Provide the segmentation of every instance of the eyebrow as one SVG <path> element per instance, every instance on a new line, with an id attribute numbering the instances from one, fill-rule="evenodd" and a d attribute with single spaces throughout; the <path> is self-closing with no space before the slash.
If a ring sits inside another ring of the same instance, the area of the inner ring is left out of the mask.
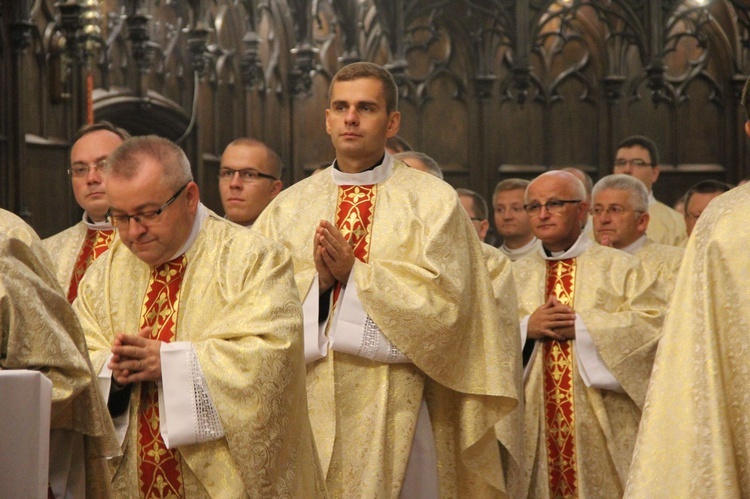
<path id="1" fill-rule="evenodd" d="M 354 103 L 356 106 L 367 105 L 378 107 L 378 103 L 377 101 L 369 100 L 364 100 L 362 101 L 358 101 Z M 332 101 L 331 106 L 339 105 L 343 104 L 345 105 L 349 105 L 350 103 L 348 101 L 344 100 L 336 100 Z"/>
<path id="2" fill-rule="evenodd" d="M 103 155 L 99 157 L 94 159 L 95 160 L 91 163 L 96 163 L 100 161 L 108 159 L 108 155 Z M 88 165 L 89 163 L 82 161 L 79 160 L 72 163 L 72 165 Z"/>

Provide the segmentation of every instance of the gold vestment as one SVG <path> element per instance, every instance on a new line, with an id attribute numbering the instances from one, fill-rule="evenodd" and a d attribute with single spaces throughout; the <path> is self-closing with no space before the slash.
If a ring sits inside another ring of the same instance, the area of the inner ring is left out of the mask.
<path id="1" fill-rule="evenodd" d="M 750 243 L 747 215 L 750 204 L 750 185 L 742 185 L 714 199 L 702 214 L 688 242 L 656 357 L 626 493 L 628 497 L 750 498 L 750 343 L 747 338 L 750 327 L 750 267 L 747 263 L 747 248 Z"/>
<path id="2" fill-rule="evenodd" d="M 660 202 L 656 202 L 650 203 L 648 211 L 650 219 L 646 233 L 649 238 L 657 243 L 675 246 L 683 246 L 687 237 L 687 233 L 684 218 L 679 212 Z"/>
<path id="3" fill-rule="evenodd" d="M 291 263 L 280 246 L 209 212 L 195 241 L 185 254 L 188 264 L 181 286 L 175 341 L 187 341 L 193 345 L 213 403 L 218 412 L 226 436 L 217 440 L 178 447 L 186 497 L 312 497 L 324 495 L 324 487 L 307 414 L 300 303 L 294 282 Z M 152 269 L 128 250 L 119 238 L 88 270 L 80 285 L 74 306 L 81 319 L 93 363 L 98 373 L 109 356 L 115 333 L 137 334 L 141 318 L 141 309 Z M 135 383 L 130 394 L 130 420 L 123 447 L 124 457 L 114 462 L 113 488 L 120 497 L 137 497 L 139 491 L 137 473 L 137 419 L 141 383 Z"/>
<path id="4" fill-rule="evenodd" d="M 80 325 L 72 309 L 63 295 L 51 271 L 35 251 L 25 241 L 2 233 L 0 237 L 0 322 L 3 326 L 0 332 L 0 369 L 37 369 L 52 382 L 52 395 L 51 430 L 68 430 L 83 435 L 86 455 L 86 486 L 88 497 L 108 497 L 110 493 L 108 475 L 103 458 L 119 454 L 113 426 L 105 405 L 99 393 L 95 374 L 87 356 L 86 345 Z"/>
<path id="5" fill-rule="evenodd" d="M 440 494 L 446 497 L 504 497 L 507 493 L 506 479 L 512 464 L 501 460 L 493 426 L 509 417 L 519 400 L 520 350 L 514 292 L 504 296 L 500 307 L 496 301 L 479 240 L 453 189 L 441 180 L 412 169 L 396 159 L 391 176 L 378 183 L 368 263 L 355 262 L 352 273 L 362 307 L 381 331 L 413 363 L 387 364 L 335 351 L 308 365 L 308 396 L 311 420 L 329 491 L 333 497 L 398 497 L 406 469 L 421 401 L 426 400 L 436 445 Z M 338 188 L 329 169 L 283 191 L 262 214 L 251 229 L 284 243 L 292 255 L 300 296 L 306 296 L 316 274 L 313 258 L 313 237 L 321 218 L 335 223 Z M 504 450 L 520 461 L 513 442 L 501 441 Z M 498 281 L 500 288 L 513 289 L 508 278 Z M 508 438 L 520 436 L 520 426 Z"/>
<path id="6" fill-rule="evenodd" d="M 636 258 L 621 251 L 593 244 L 576 259 L 576 272 L 574 292 L 574 308 L 588 330 L 602 360 L 623 389 L 624 393 L 585 386 L 576 361 L 572 362 L 578 487 L 579 497 L 618 497 L 622 495 L 661 325 L 663 308 L 651 289 L 652 282 L 644 274 Z M 549 498 L 549 483 L 545 439 L 543 375 L 543 356 L 540 349 L 530 360 L 525 381 L 524 437 L 525 451 L 524 496 Z M 513 271 L 519 303 L 519 318 L 528 316 L 546 302 L 547 264 L 539 254 L 532 254 L 513 263 Z M 573 341 L 573 360 L 577 356 L 576 345 Z"/>
<path id="7" fill-rule="evenodd" d="M 633 254 L 640 259 L 644 269 L 653 278 L 656 292 L 662 293 L 662 300 L 665 306 L 669 303 L 674 288 L 674 284 L 679 270 L 684 252 L 683 248 L 674 246 L 656 243 L 648 239 L 642 247 Z"/>

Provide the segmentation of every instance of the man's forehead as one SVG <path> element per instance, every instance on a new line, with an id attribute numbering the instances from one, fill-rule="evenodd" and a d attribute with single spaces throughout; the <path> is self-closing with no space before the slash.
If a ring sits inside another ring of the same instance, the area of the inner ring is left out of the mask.
<path id="1" fill-rule="evenodd" d="M 504 201 L 509 202 L 522 202 L 525 194 L 525 189 L 513 189 L 511 190 L 499 191 L 496 196 L 496 202 Z M 504 197 L 505 199 L 500 200 Z"/>
<path id="2" fill-rule="evenodd" d="M 602 203 L 625 205 L 630 205 L 630 195 L 629 191 L 618 189 L 604 189 L 596 193 L 594 200 L 594 204 L 604 204 Z"/>
<path id="3" fill-rule="evenodd" d="M 372 102 L 376 103 L 385 102 L 385 97 L 382 84 L 378 79 L 370 77 L 344 81 L 337 81 L 333 84 L 331 94 L 331 102 L 337 102 L 341 101 Z"/>
<path id="4" fill-rule="evenodd" d="M 641 157 L 650 160 L 650 155 L 649 150 L 639 145 L 632 145 L 634 146 L 623 147 L 617 150 L 616 156 L 619 157 L 625 156 L 634 157 Z"/>
<path id="5" fill-rule="evenodd" d="M 254 166 L 267 162 L 268 155 L 265 147 L 255 144 L 241 144 L 228 147 L 222 156 L 221 161 L 221 165 L 232 166 L 243 166 L 247 167 Z"/>

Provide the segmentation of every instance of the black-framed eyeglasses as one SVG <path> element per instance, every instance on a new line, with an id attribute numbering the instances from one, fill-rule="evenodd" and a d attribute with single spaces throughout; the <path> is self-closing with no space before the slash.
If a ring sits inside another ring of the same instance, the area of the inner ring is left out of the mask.
<path id="1" fill-rule="evenodd" d="M 551 200 L 543 204 L 536 202 L 524 205 L 524 209 L 528 215 L 533 216 L 538 215 L 543 207 L 550 213 L 557 214 L 561 213 L 565 205 L 571 203 L 581 203 L 583 200 Z"/>
<path id="2" fill-rule="evenodd" d="M 240 180 L 247 183 L 258 181 L 261 178 L 269 179 L 274 181 L 279 180 L 271 175 L 263 173 L 251 168 L 243 169 L 234 169 L 223 167 L 219 170 L 218 177 L 220 181 L 230 181 L 234 178 L 235 174 L 239 174 Z"/>
<path id="3" fill-rule="evenodd" d="M 115 215 L 108 211 L 106 215 L 109 222 L 112 226 L 120 228 L 128 227 L 131 219 L 137 223 L 146 226 L 150 222 L 154 220 L 171 204 L 172 204 L 189 184 L 190 183 L 184 185 L 168 200 L 156 210 L 142 212 L 131 215 Z"/>
<path id="4" fill-rule="evenodd" d="M 101 158 L 91 163 L 77 162 L 73 163 L 69 169 L 67 169 L 67 173 L 72 177 L 77 178 L 81 178 L 86 177 L 89 173 L 91 169 L 102 171 L 106 168 L 107 164 L 107 158 Z"/>
<path id="5" fill-rule="evenodd" d="M 655 166 L 651 163 L 649 163 L 642 159 L 627 159 L 619 158 L 615 160 L 614 165 L 616 167 L 623 167 L 629 164 L 635 167 L 646 167 Z"/>

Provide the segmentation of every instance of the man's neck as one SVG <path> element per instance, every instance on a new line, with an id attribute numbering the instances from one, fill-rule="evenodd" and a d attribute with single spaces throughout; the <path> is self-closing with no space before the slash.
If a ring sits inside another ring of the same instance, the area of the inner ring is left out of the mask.
<path id="1" fill-rule="evenodd" d="M 507 237 L 503 239 L 503 243 L 507 249 L 517 249 L 527 245 L 532 241 L 534 237 L 533 233 L 526 236 Z"/>
<path id="2" fill-rule="evenodd" d="M 377 166 L 382 162 L 384 155 L 384 154 L 375 155 L 364 158 L 349 158 L 336 156 L 336 164 L 337 168 L 344 173 L 353 174 L 364 172 Z"/>

